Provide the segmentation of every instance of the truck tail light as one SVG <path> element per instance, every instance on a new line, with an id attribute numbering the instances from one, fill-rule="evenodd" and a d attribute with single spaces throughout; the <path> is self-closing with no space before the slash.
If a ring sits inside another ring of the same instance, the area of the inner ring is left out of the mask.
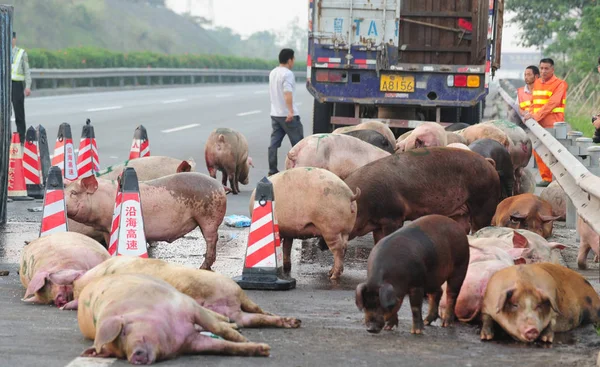
<path id="1" fill-rule="evenodd" d="M 316 78 L 317 82 L 343 83 L 347 82 L 347 71 L 329 70 L 317 70 L 316 73 Z"/>
<path id="2" fill-rule="evenodd" d="M 466 87 L 467 85 L 467 76 L 465 75 L 455 75 L 454 78 L 454 86 L 457 87 Z"/>
<path id="3" fill-rule="evenodd" d="M 480 77 L 476 75 L 469 75 L 467 79 L 467 86 L 470 87 L 479 87 L 480 85 Z"/>
<path id="4" fill-rule="evenodd" d="M 447 78 L 447 86 L 450 87 L 454 87 L 454 75 L 448 75 Z"/>
<path id="5" fill-rule="evenodd" d="M 317 82 L 327 82 L 328 80 L 328 75 L 329 71 L 327 70 L 319 70 L 317 71 L 316 72 L 316 78 Z"/>

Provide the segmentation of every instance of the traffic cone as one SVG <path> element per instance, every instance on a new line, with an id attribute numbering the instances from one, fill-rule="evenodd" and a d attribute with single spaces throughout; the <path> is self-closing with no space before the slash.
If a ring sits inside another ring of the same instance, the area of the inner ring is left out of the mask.
<path id="1" fill-rule="evenodd" d="M 40 165 L 43 179 L 42 183 L 45 187 L 47 180 L 47 176 L 51 166 L 51 161 L 49 153 L 49 147 L 46 130 L 42 125 L 38 125 L 36 129 L 36 134 L 38 145 L 38 149 L 40 160 Z"/>
<path id="2" fill-rule="evenodd" d="M 146 258 L 148 257 L 142 212 L 142 207 L 137 176 L 134 168 L 130 167 L 126 167 L 122 174 L 118 190 L 122 195 L 120 204 L 117 196 L 116 207 L 120 206 L 120 210 L 115 210 L 118 214 L 118 229 L 116 229 L 117 237 L 117 256 L 136 256 Z"/>
<path id="3" fill-rule="evenodd" d="M 287 290 L 295 288 L 296 280 L 292 278 L 286 279 L 281 278 L 283 262 L 282 253 L 277 221 L 274 210 L 275 204 L 273 185 L 265 176 L 257 185 L 255 196 L 255 200 L 247 247 L 242 275 L 232 278 L 244 289 L 279 290 Z"/>
<path id="4" fill-rule="evenodd" d="M 62 172 L 58 166 L 52 166 L 49 171 L 47 179 L 46 189 L 45 193 L 42 220 L 40 231 L 40 237 L 59 232 L 67 232 L 68 230 L 67 226 L 66 205 L 64 198 L 64 189 Z"/>
<path id="5" fill-rule="evenodd" d="M 94 128 L 91 124 L 90 119 L 87 119 L 86 124 L 83 126 L 78 155 L 77 166 L 78 177 L 81 178 L 93 175 L 99 171 L 99 163 Z"/>
<path id="6" fill-rule="evenodd" d="M 108 251 L 111 256 L 116 256 L 117 252 L 118 242 L 118 232 L 120 220 L 120 215 L 122 203 L 122 192 L 118 187 L 117 189 L 115 201 L 115 205 L 113 211 L 112 221 L 109 244 L 108 245 Z M 122 172 L 117 179 L 118 185 L 120 185 L 122 177 Z"/>
<path id="7" fill-rule="evenodd" d="M 36 131 L 34 127 L 30 126 L 26 133 L 26 141 L 24 145 L 23 163 L 26 186 L 28 195 L 35 198 L 41 199 L 44 195 L 44 188 L 42 184 L 43 179 Z"/>
<path id="8" fill-rule="evenodd" d="M 7 196 L 15 201 L 24 201 L 33 200 L 33 198 L 28 196 L 24 172 L 19 134 L 17 132 L 13 133 L 10 148 L 9 164 L 8 191 Z"/>
<path id="9" fill-rule="evenodd" d="M 130 154 L 129 159 L 141 158 L 142 157 L 150 156 L 150 152 L 149 143 L 147 132 L 143 125 L 139 125 L 135 130 L 132 145 L 130 150 Z"/>
<path id="10" fill-rule="evenodd" d="M 63 178 L 72 181 L 78 178 L 76 161 L 70 125 L 67 123 L 62 123 L 59 128 L 57 139 L 55 146 L 54 155 L 51 164 L 60 168 L 63 174 Z"/>

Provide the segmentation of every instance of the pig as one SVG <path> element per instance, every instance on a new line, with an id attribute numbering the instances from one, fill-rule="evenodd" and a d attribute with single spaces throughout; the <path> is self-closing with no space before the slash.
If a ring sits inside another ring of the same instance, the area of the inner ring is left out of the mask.
<path id="1" fill-rule="evenodd" d="M 464 144 L 460 143 L 452 143 L 447 145 L 448 148 L 455 148 L 467 150 L 470 150 L 468 146 Z"/>
<path id="2" fill-rule="evenodd" d="M 219 318 L 213 313 L 209 312 L 190 297 L 178 291 L 172 286 L 164 281 L 147 275 L 133 274 L 105 275 L 89 284 L 80 293 L 81 303 L 77 312 L 77 319 L 80 330 L 84 337 L 95 341 L 93 346 L 82 352 L 81 357 L 91 357 L 127 359 L 131 364 L 148 364 L 174 358 L 181 354 L 219 353 L 233 355 L 256 356 L 269 356 L 270 348 L 267 344 L 251 343 L 235 329 L 234 325 L 229 324 L 225 316 Z M 212 337 L 204 332 L 212 333 L 221 338 Z"/>
<path id="3" fill-rule="evenodd" d="M 482 125 L 491 125 L 496 127 L 503 131 L 509 138 L 513 144 L 509 152 L 515 169 L 519 168 L 523 168 L 527 166 L 532 156 L 532 143 L 525 130 L 516 124 L 506 120 L 493 120 L 491 121 L 483 122 Z"/>
<path id="4" fill-rule="evenodd" d="M 400 141 L 399 138 L 396 144 L 396 151 L 402 152 L 418 148 L 440 146 L 445 146 L 448 144 L 446 132 L 442 126 L 433 122 L 424 122 L 413 130 L 409 136 L 405 139 Z"/>
<path id="5" fill-rule="evenodd" d="M 196 164 L 192 157 L 187 160 L 183 160 L 165 156 L 148 156 L 125 161 L 124 163 L 112 166 L 98 173 L 96 176 L 106 180 L 116 180 L 122 173 L 125 167 L 131 167 L 135 169 L 139 181 L 146 181 L 155 179 L 169 175 L 182 172 L 190 172 L 194 171 Z"/>
<path id="6" fill-rule="evenodd" d="M 336 134 L 315 134 L 306 137 L 296 144 L 287 154 L 285 165 L 286 169 L 298 167 L 314 167 L 326 169 L 332 172 L 342 179 L 346 178 L 350 173 L 366 164 L 390 155 L 391 154 L 372 145 L 351 136 Z"/>
<path id="7" fill-rule="evenodd" d="M 329 273 L 330 279 L 336 284 L 343 271 L 343 259 L 346 251 L 349 235 L 355 222 L 357 211 L 357 205 L 356 200 L 361 196 L 361 190 L 351 191 L 345 183 L 333 173 L 324 169 L 309 167 L 299 167 L 288 169 L 269 177 L 273 186 L 274 196 L 276 200 L 275 214 L 277 218 L 283 253 L 283 271 L 288 274 L 291 270 L 291 249 L 294 238 L 300 239 L 317 237 L 322 239 L 333 254 L 335 263 Z M 253 212 L 256 189 L 251 194 L 249 212 Z"/>
<path id="8" fill-rule="evenodd" d="M 544 200 L 550 204 L 552 208 L 553 215 L 558 216 L 557 221 L 566 221 L 566 209 L 567 197 L 563 189 L 557 181 L 553 181 L 545 188 L 543 190 L 540 195 L 540 199 Z"/>
<path id="9" fill-rule="evenodd" d="M 433 214 L 421 217 L 408 225 L 383 238 L 373 249 L 368 257 L 367 280 L 356 287 L 355 300 L 357 308 L 364 313 L 367 331 L 371 333 L 379 333 L 382 329 L 391 330 L 398 325 L 397 315 L 405 296 L 409 295 L 413 321 L 411 334 L 422 334 L 423 325 L 429 325 L 439 318 L 438 305 L 442 294 L 441 285 L 447 281 L 448 289 L 446 300 L 449 306 L 442 317 L 442 327 L 450 326 L 455 318 L 454 305 L 466 275 L 469 261 L 469 246 L 467 237 L 458 223 L 447 217 Z M 429 312 L 425 319 L 422 318 L 422 304 L 425 293 L 429 301 Z"/>
<path id="10" fill-rule="evenodd" d="M 534 193 L 536 186 L 535 178 L 531 170 L 527 169 L 521 168 L 519 173 L 515 175 L 515 181 L 514 194 L 516 195 L 526 193 Z"/>
<path id="11" fill-rule="evenodd" d="M 266 326 L 286 328 L 298 328 L 302 322 L 298 319 L 289 317 L 282 317 L 266 313 L 258 305 L 252 301 L 237 283 L 231 279 L 215 272 L 205 270 L 193 269 L 183 265 L 169 263 L 163 260 L 124 256 L 118 256 L 105 261 L 92 269 L 73 283 L 73 301 L 63 307 L 65 310 L 78 308 L 78 300 L 82 290 L 91 282 L 105 275 L 120 274 L 142 274 L 151 276 L 165 281 L 182 293 L 191 297 L 204 307 L 227 317 L 241 327 L 257 327 Z"/>
<path id="12" fill-rule="evenodd" d="M 497 127 L 490 125 L 477 124 L 469 127 L 463 130 L 456 131 L 456 133 L 462 136 L 466 139 L 468 144 L 470 144 L 479 139 L 488 138 L 498 141 L 500 143 L 508 150 L 510 149 L 512 142 L 508 136 L 502 130 Z"/>
<path id="13" fill-rule="evenodd" d="M 551 205 L 537 196 L 533 194 L 526 193 L 510 197 L 502 201 L 498 206 L 495 214 L 492 220 L 492 226 L 507 227 L 517 229 L 526 229 L 538 234 L 547 239 L 552 235 L 553 224 L 554 220 L 558 219 L 558 216 L 553 215 Z"/>
<path id="14" fill-rule="evenodd" d="M 371 144 L 391 154 L 393 154 L 395 150 L 395 145 L 392 145 L 387 138 L 377 131 L 373 130 L 356 130 L 354 131 L 346 132 L 343 134 L 352 136 Z"/>
<path id="15" fill-rule="evenodd" d="M 361 130 L 374 130 L 382 134 L 390 143 L 394 148 L 396 143 L 396 139 L 392 131 L 389 126 L 382 122 L 375 120 L 369 120 L 371 121 L 366 121 L 353 126 L 349 126 L 341 127 L 336 129 L 331 133 L 336 134 L 341 134 L 352 131 Z"/>
<path id="16" fill-rule="evenodd" d="M 497 271 L 490 279 L 485 292 L 482 310 L 482 327 L 480 336 L 482 340 L 491 340 L 494 336 L 494 323 L 498 323 L 511 337 L 521 342 L 530 343 L 539 339 L 543 342 L 552 343 L 555 332 L 564 332 L 588 323 L 600 324 L 600 298 L 589 282 L 577 272 L 560 265 L 548 263 L 517 265 Z"/>
<path id="17" fill-rule="evenodd" d="M 462 136 L 452 132 L 446 132 L 446 136 L 447 144 L 448 145 L 455 143 L 460 143 L 465 145 L 467 144 L 467 140 L 463 137 Z"/>
<path id="18" fill-rule="evenodd" d="M 578 215 L 577 218 L 577 231 L 580 236 L 580 242 L 578 255 L 577 260 L 578 268 L 583 270 L 587 269 L 587 257 L 590 250 L 594 250 L 595 258 L 596 263 L 600 254 L 599 246 L 600 240 L 600 236 L 594 230 L 582 217 Z"/>
<path id="19" fill-rule="evenodd" d="M 102 244 L 105 248 L 109 242 L 109 236 L 101 231 L 97 230 L 93 227 L 82 224 L 71 219 L 67 219 L 67 227 L 69 232 L 74 232 L 82 234 L 91 238 Z"/>
<path id="20" fill-rule="evenodd" d="M 469 145 L 469 149 L 479 154 L 485 158 L 490 158 L 492 161 L 499 176 L 502 188 L 501 200 L 502 200 L 513 195 L 514 177 L 514 173 L 513 166 L 510 155 L 506 149 L 500 143 L 495 140 L 487 138 L 476 140 Z"/>
<path id="21" fill-rule="evenodd" d="M 139 183 L 142 212 L 146 241 L 166 241 L 171 243 L 199 226 L 206 241 L 207 250 L 201 268 L 209 270 L 216 258 L 216 246 L 218 239 L 218 229 L 225 215 L 227 202 L 224 188 L 217 180 L 201 173 L 192 172 L 174 174 L 157 179 Z M 90 176 L 70 183 L 65 189 L 67 216 L 79 222 L 110 234 L 114 208 L 115 194 L 118 188 L 116 182 L 100 179 Z"/>
<path id="22" fill-rule="evenodd" d="M 477 238 L 472 236 L 468 236 L 470 248 L 470 262 L 493 260 L 501 260 L 512 264 L 518 261 L 526 264 L 528 257 L 532 256 L 532 250 L 526 247 L 519 247 L 523 243 L 520 241 L 527 241 L 526 238 L 518 233 L 517 232 L 512 241 L 510 239 L 492 238 Z M 524 238 L 519 238 L 520 235 Z"/>
<path id="23" fill-rule="evenodd" d="M 228 179 L 231 187 L 231 191 L 235 196 L 240 192 L 239 187 L 239 182 L 246 186 L 249 181 L 249 168 L 254 166 L 252 162 L 252 158 L 248 156 L 248 144 L 246 138 L 239 132 L 235 130 L 227 128 L 217 128 L 211 132 L 205 145 L 205 155 L 206 165 L 209 173 L 212 178 L 216 178 L 217 170 L 222 172 L 222 180 L 223 186 L 227 186 Z"/>
<path id="24" fill-rule="evenodd" d="M 413 220 L 428 214 L 439 214 L 448 216 L 460 222 L 467 234 L 489 225 L 500 197 L 500 182 L 494 167 L 478 154 L 467 150 L 443 147 L 430 147 L 395 154 L 370 163 L 351 173 L 345 180 L 352 191 L 360 188 L 361 194 L 357 201 L 358 211 L 355 225 L 350 235 L 350 239 L 373 232 L 375 243 L 402 226 L 405 220 Z"/>
<path id="25" fill-rule="evenodd" d="M 470 125 L 466 123 L 462 123 L 458 122 L 460 123 L 453 123 L 445 127 L 445 130 L 449 132 L 460 131 L 458 130 L 463 130 L 471 126 L 472 125 Z"/>
<path id="26" fill-rule="evenodd" d="M 47 304 L 53 304 L 58 307 L 62 307 L 73 299 L 73 282 L 90 269 L 110 258 L 108 251 L 96 241 L 84 235 L 73 232 L 57 232 L 35 239 L 25 246 L 21 254 L 19 275 L 22 284 L 26 289 L 23 301 L 28 303 Z"/>
<path id="27" fill-rule="evenodd" d="M 567 247 L 559 242 L 549 242 L 541 236 L 531 231 L 523 229 L 515 229 L 504 227 L 498 227 L 491 226 L 480 229 L 471 236 L 477 238 L 496 238 L 506 240 L 513 244 L 513 248 L 526 248 L 531 249 L 526 257 L 527 263 L 540 262 L 545 262 L 560 263 L 561 256 L 559 252 Z"/>

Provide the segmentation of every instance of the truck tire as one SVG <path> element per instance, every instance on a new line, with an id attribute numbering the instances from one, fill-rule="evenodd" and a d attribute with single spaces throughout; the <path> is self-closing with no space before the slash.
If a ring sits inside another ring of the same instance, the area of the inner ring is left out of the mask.
<path id="1" fill-rule="evenodd" d="M 315 98 L 313 106 L 313 134 L 324 133 L 331 133 L 332 131 L 331 119 L 332 111 L 332 103 L 320 103 Z"/>
<path id="2" fill-rule="evenodd" d="M 462 108 L 461 111 L 461 117 L 460 121 L 468 124 L 473 125 L 481 122 L 483 114 L 483 105 L 480 100 L 475 106 Z"/>

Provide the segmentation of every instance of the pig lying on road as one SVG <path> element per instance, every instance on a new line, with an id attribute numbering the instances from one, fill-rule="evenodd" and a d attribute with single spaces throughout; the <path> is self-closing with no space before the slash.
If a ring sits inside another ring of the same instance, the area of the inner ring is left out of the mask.
<path id="1" fill-rule="evenodd" d="M 301 321 L 294 318 L 276 316 L 264 312 L 258 305 L 251 301 L 238 284 L 231 279 L 220 274 L 210 271 L 194 269 L 181 265 L 171 264 L 163 260 L 121 256 L 112 258 L 95 267 L 74 283 L 73 293 L 74 301 L 66 305 L 63 309 L 77 309 L 80 293 L 89 283 L 105 275 L 118 274 L 142 274 L 152 276 L 164 280 L 181 292 L 191 297 L 204 307 L 227 317 L 241 327 L 266 327 L 299 328 Z"/>
<path id="2" fill-rule="evenodd" d="M 131 167 L 135 169 L 139 181 L 146 181 L 155 179 L 169 175 L 182 172 L 189 172 L 194 171 L 196 164 L 191 157 L 188 161 L 164 156 L 149 156 L 125 161 L 125 163 L 112 166 L 109 169 L 99 172 L 98 177 L 107 180 L 116 180 L 122 173 L 125 167 Z"/>
<path id="3" fill-rule="evenodd" d="M 142 212 L 146 237 L 146 241 L 166 241 L 170 243 L 182 237 L 199 226 L 206 241 L 207 249 L 201 268 L 209 270 L 216 258 L 216 246 L 218 239 L 218 227 L 222 223 L 226 210 L 226 195 L 222 185 L 214 179 L 200 173 L 189 172 L 175 174 L 154 180 L 139 183 Z M 90 176 L 71 183 L 65 189 L 66 204 L 68 217 L 84 224 L 89 225 L 106 233 L 110 233 L 114 208 L 114 202 L 117 190 L 117 183 Z"/>
<path id="4" fill-rule="evenodd" d="M 566 194 L 558 182 L 559 181 L 553 181 L 545 188 L 543 190 L 540 195 L 540 199 L 541 199 L 547 202 L 551 205 L 553 215 L 558 216 L 557 220 L 562 221 L 566 221 L 566 208 L 567 198 Z"/>
<path id="5" fill-rule="evenodd" d="M 223 186 L 227 186 L 228 179 L 231 187 L 231 191 L 235 196 L 240 192 L 239 187 L 239 182 L 246 186 L 249 181 L 249 170 L 250 166 L 254 167 L 252 162 L 252 158 L 248 156 L 248 144 L 246 139 L 240 132 L 227 128 L 217 128 L 211 132 L 205 145 L 205 155 L 206 165 L 209 173 L 212 178 L 216 178 L 217 174 L 217 170 L 222 172 L 222 182 Z"/>
<path id="6" fill-rule="evenodd" d="M 266 344 L 250 343 L 229 324 L 224 321 L 226 317 L 219 319 L 209 312 L 190 297 L 177 291 L 174 287 L 159 279 L 144 275 L 128 274 L 120 274 L 102 277 L 87 285 L 80 294 L 81 304 L 78 309 L 77 317 L 80 330 L 85 337 L 94 340 L 94 346 L 84 351 L 81 356 L 90 357 L 108 357 L 125 358 L 132 364 L 150 364 L 159 361 L 173 358 L 180 354 L 204 353 L 217 352 L 223 354 L 253 356 L 268 356 L 271 348 Z M 198 326 L 223 338 L 219 339 L 204 335 L 197 331 Z"/>
<path id="7" fill-rule="evenodd" d="M 421 334 L 423 329 L 422 308 L 424 293 L 429 297 L 429 311 L 424 324 L 429 325 L 438 318 L 438 306 L 442 293 L 441 287 L 444 282 L 448 281 L 448 291 L 446 296 L 447 308 L 442 317 L 442 328 L 451 325 L 455 317 L 454 306 L 466 274 L 469 261 L 469 246 L 467 237 L 457 222 L 441 215 L 428 215 L 418 219 L 381 240 L 371 252 L 368 258 L 368 280 L 358 285 L 356 289 L 355 301 L 359 310 L 364 311 L 367 331 L 378 334 L 385 325 L 385 330 L 389 330 L 398 325 L 397 314 L 406 295 L 409 295 L 413 321 L 411 333 Z"/>
<path id="8" fill-rule="evenodd" d="M 352 172 L 358 168 L 366 164 L 390 155 L 391 154 L 359 139 L 341 134 L 316 134 L 304 138 L 299 142 L 288 152 L 285 164 L 286 169 L 298 167 L 313 167 L 322 168 L 332 172 L 343 180 Z"/>
<path id="9" fill-rule="evenodd" d="M 524 342 L 532 342 L 539 339 L 544 342 L 552 342 L 555 332 L 569 331 L 583 324 L 591 322 L 597 325 L 600 323 L 600 298 L 589 282 L 580 274 L 561 265 L 546 263 L 517 265 L 497 271 L 491 278 L 486 289 L 482 311 L 482 321 L 481 340 L 491 340 L 494 336 L 493 326 L 495 321 L 515 339 Z"/>
<path id="10" fill-rule="evenodd" d="M 26 290 L 23 301 L 33 303 L 49 304 L 54 303 L 58 308 L 72 300 L 72 283 L 87 271 L 104 261 L 110 258 L 109 252 L 96 241 L 79 233 L 69 232 L 59 232 L 35 239 L 25 246 L 21 255 L 19 275 L 21 281 Z"/>
<path id="11" fill-rule="evenodd" d="M 526 193 L 510 197 L 502 201 L 497 207 L 496 212 L 492 220 L 492 225 L 495 226 L 507 227 L 515 229 L 526 229 L 546 238 L 552 236 L 553 222 L 560 217 L 553 215 L 551 205 L 537 196 L 533 194 Z"/>

